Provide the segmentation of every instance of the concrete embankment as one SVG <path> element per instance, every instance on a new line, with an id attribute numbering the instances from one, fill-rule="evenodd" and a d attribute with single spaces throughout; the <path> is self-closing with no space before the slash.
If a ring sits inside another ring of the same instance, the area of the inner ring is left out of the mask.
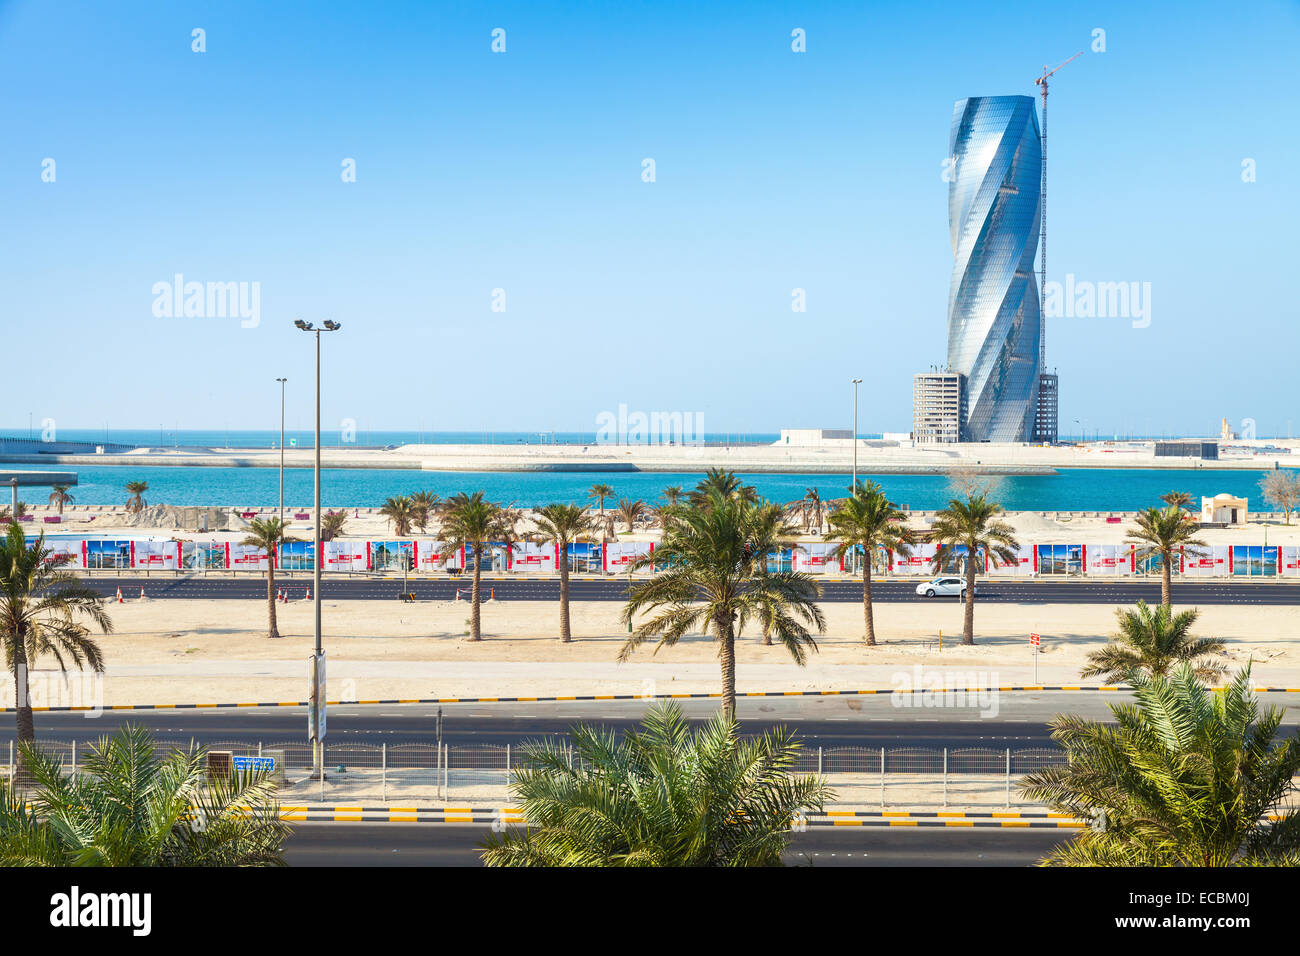
<path id="1" fill-rule="evenodd" d="M 485 444 L 409 445 L 385 449 L 337 447 L 321 448 L 322 466 L 330 468 L 391 469 L 461 472 L 699 472 L 716 467 L 743 473 L 847 474 L 854 464 L 851 441 L 821 445 L 523 445 Z M 857 469 L 860 474 L 944 474 L 967 471 L 990 475 L 1049 475 L 1062 468 L 1265 469 L 1300 466 L 1300 448 L 1276 448 L 1214 460 L 1156 456 L 1150 443 L 1105 443 L 1054 447 L 1008 444 L 946 445 L 911 447 L 862 441 L 857 448 Z M 279 449 L 181 449 L 145 448 L 122 454 L 8 455 L 0 460 L 51 465 L 121 465 L 181 467 L 279 467 Z M 314 461 L 312 449 L 294 448 L 285 450 L 286 467 L 310 467 Z"/>

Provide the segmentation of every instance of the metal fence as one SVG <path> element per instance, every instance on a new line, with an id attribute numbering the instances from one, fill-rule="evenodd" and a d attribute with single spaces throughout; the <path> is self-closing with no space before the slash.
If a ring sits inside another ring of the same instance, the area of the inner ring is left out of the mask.
<path id="1" fill-rule="evenodd" d="M 431 799 L 504 799 L 517 771 L 528 764 L 519 746 L 493 744 L 325 742 L 322 761 L 326 779 L 310 779 L 314 765 L 312 745 L 296 740 L 220 740 L 202 745 L 210 753 L 228 753 L 233 758 L 268 758 L 285 802 L 362 798 L 421 801 Z M 845 746 L 805 748 L 795 761 L 795 772 L 822 775 L 836 792 L 835 803 L 865 806 L 1008 806 L 1021 802 L 1013 784 L 1028 771 L 1067 764 L 1066 752 L 1055 748 L 872 748 Z M 42 739 L 37 742 L 44 751 L 57 757 L 72 774 L 78 772 L 92 743 Z M 160 756 L 175 750 L 188 750 L 193 744 L 188 738 L 154 738 L 155 750 Z M 12 782 L 14 744 L 0 744 L 5 776 Z M 562 749 L 572 767 L 576 759 L 565 736 L 547 738 Z"/>

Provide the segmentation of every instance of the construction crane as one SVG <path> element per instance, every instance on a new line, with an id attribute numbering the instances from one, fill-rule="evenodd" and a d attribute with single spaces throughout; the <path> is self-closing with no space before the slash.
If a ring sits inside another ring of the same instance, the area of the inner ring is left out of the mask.
<path id="1" fill-rule="evenodd" d="M 1035 79 L 1034 84 L 1040 86 L 1042 99 L 1041 155 L 1040 212 L 1040 342 L 1039 358 L 1040 374 L 1045 370 L 1045 331 L 1046 327 L 1045 304 L 1047 257 L 1047 113 L 1048 79 L 1083 53 L 1080 51 L 1050 71 L 1044 64 L 1042 76 Z"/>

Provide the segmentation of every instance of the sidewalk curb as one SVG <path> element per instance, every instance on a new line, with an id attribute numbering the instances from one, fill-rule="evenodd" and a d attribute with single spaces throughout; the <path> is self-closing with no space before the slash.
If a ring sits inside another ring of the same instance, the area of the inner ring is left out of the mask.
<path id="1" fill-rule="evenodd" d="M 1133 689 L 1126 685 L 1003 685 L 999 686 L 968 688 L 938 688 L 822 690 L 748 692 L 737 693 L 738 698 L 860 696 L 927 693 L 971 695 L 1010 692 L 1125 692 Z M 508 703 L 528 702 L 545 703 L 595 701 L 719 699 L 721 694 L 716 692 L 647 696 L 636 694 L 556 696 L 552 697 L 506 696 L 455 698 L 370 699 L 350 701 L 328 700 L 325 704 L 330 707 L 347 706 Z M 309 707 L 310 701 L 281 701 L 275 702 L 192 703 L 160 704 L 123 704 L 98 707 L 80 705 L 60 706 L 33 706 L 33 712 L 74 712 L 291 707 Z M 1300 693 L 1300 687 L 1254 687 L 1253 693 Z M 17 708 L 2 707 L 0 713 L 13 713 Z"/>

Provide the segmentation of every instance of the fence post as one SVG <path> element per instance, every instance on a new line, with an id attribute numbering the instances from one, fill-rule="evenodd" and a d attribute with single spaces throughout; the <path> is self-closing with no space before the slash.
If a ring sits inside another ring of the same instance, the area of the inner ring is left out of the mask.
<path id="1" fill-rule="evenodd" d="M 1009 746 L 1006 750 L 1006 799 L 1005 804 L 1008 809 L 1010 805 L 1010 791 L 1011 769 L 1011 752 Z"/>
<path id="2" fill-rule="evenodd" d="M 506 771 L 505 778 L 506 786 L 509 787 L 511 778 L 510 774 L 511 764 L 511 748 L 509 742 L 506 745 Z"/>
<path id="3" fill-rule="evenodd" d="M 326 764 L 326 746 L 323 740 L 319 744 L 321 753 L 320 774 L 320 797 L 323 802 L 325 795 L 325 788 L 324 786 L 326 774 L 325 770 Z"/>
<path id="4" fill-rule="evenodd" d="M 880 753 L 880 803 L 882 811 L 885 806 L 885 788 L 886 784 L 885 779 L 885 748 L 881 746 Z"/>
<path id="5" fill-rule="evenodd" d="M 12 790 L 14 782 L 14 742 L 10 739 L 9 744 L 8 775 L 8 786 Z"/>
<path id="6" fill-rule="evenodd" d="M 443 744 L 443 778 L 445 795 L 447 799 L 450 799 L 449 777 L 449 744 Z"/>
<path id="7" fill-rule="evenodd" d="M 943 747 L 943 799 L 942 806 L 946 808 L 948 805 L 948 747 Z"/>
<path id="8" fill-rule="evenodd" d="M 258 750 L 257 752 L 259 759 L 263 756 L 263 746 L 262 741 L 259 740 L 258 745 Z"/>
<path id="9" fill-rule="evenodd" d="M 819 745 L 818 752 L 818 774 L 819 776 L 823 775 L 823 747 Z"/>
<path id="10" fill-rule="evenodd" d="M 75 781 L 77 774 L 77 770 L 76 766 L 77 762 L 77 743 L 75 739 L 71 742 L 71 776 Z"/>
<path id="11" fill-rule="evenodd" d="M 435 747 L 436 751 L 435 760 L 435 784 L 438 798 L 442 798 L 442 747 L 441 743 L 436 743 Z"/>
<path id="12" fill-rule="evenodd" d="M 381 744 L 381 800 L 386 803 L 386 771 L 387 767 L 386 756 L 386 741 Z"/>

